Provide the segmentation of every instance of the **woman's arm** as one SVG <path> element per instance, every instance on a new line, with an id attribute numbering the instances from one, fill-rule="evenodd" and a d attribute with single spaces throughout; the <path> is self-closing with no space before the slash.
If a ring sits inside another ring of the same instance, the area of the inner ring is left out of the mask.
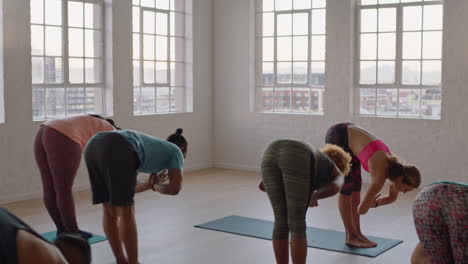
<path id="1" fill-rule="evenodd" d="M 137 182 L 135 190 L 135 193 L 138 193 L 146 191 L 151 189 L 153 183 L 163 183 L 167 180 L 168 176 L 168 172 L 166 169 L 159 172 L 150 174 L 147 181 L 141 182 Z"/>
<path id="2" fill-rule="evenodd" d="M 177 195 L 180 191 L 182 187 L 182 171 L 179 169 L 169 169 L 168 174 L 169 179 L 169 183 L 161 183 L 155 182 L 151 185 L 153 190 L 162 194 L 171 195 Z"/>
<path id="3" fill-rule="evenodd" d="M 389 192 L 388 196 L 381 198 L 376 199 L 375 202 L 375 207 L 386 205 L 391 203 L 395 202 L 398 196 L 398 191 L 393 183 L 389 185 Z"/>
<path id="4" fill-rule="evenodd" d="M 371 184 L 364 198 L 360 204 L 358 209 L 358 213 L 362 215 L 367 213 L 370 207 L 375 206 L 375 198 L 378 194 L 382 188 L 386 180 L 386 175 L 378 174 L 376 172 L 372 178 Z"/>
<path id="5" fill-rule="evenodd" d="M 312 193 L 310 201 L 309 206 L 312 207 L 318 206 L 317 200 L 324 199 L 333 196 L 338 193 L 342 186 L 344 180 L 344 176 L 341 173 L 337 168 L 336 165 L 333 170 L 333 174 L 334 180 L 321 188 Z"/>

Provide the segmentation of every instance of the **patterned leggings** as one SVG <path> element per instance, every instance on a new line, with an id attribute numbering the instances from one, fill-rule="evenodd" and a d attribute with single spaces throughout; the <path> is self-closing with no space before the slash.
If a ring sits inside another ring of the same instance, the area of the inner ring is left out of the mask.
<path id="1" fill-rule="evenodd" d="M 306 144 L 291 140 L 279 140 L 270 144 L 265 151 L 263 155 L 261 168 L 264 185 L 273 208 L 275 218 L 273 234 L 273 239 L 287 239 L 290 231 L 294 237 L 306 238 L 306 222 L 305 218 L 310 197 L 311 181 L 311 166 L 312 150 Z"/>
<path id="2" fill-rule="evenodd" d="M 428 253 L 433 264 L 443 264 L 448 263 L 464 264 L 468 263 L 468 187 L 463 185 L 446 183 L 438 183 L 427 187 L 420 192 L 413 205 L 413 214 L 416 231 L 422 246 Z"/>

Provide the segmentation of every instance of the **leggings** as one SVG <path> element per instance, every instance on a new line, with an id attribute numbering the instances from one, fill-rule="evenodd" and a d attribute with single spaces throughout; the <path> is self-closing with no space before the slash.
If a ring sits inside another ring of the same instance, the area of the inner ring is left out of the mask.
<path id="1" fill-rule="evenodd" d="M 66 136 L 51 127 L 41 126 L 37 132 L 34 143 L 34 152 L 36 161 L 39 168 L 43 184 L 44 202 L 47 209 L 59 232 L 66 232 L 75 233 L 79 231 L 76 218 L 72 187 L 81 159 L 81 146 Z"/>
<path id="2" fill-rule="evenodd" d="M 423 189 L 418 195 L 413 205 L 413 214 L 414 222 L 418 236 L 422 246 L 428 253 L 433 264 L 445 264 L 453 263 L 457 264 L 468 263 L 468 187 L 456 184 L 434 184 Z"/>
<path id="3" fill-rule="evenodd" d="M 361 168 L 361 164 L 359 160 L 352 152 L 349 148 L 348 141 L 348 134 L 347 130 L 349 125 L 353 125 L 350 123 L 339 123 L 329 128 L 326 134 L 325 142 L 328 144 L 333 144 L 339 146 L 344 150 L 351 155 L 352 158 L 350 171 L 345 177 L 345 181 L 341 190 L 340 189 L 340 193 L 344 195 L 350 195 L 354 192 L 360 192 L 362 185 Z"/>
<path id="4" fill-rule="evenodd" d="M 264 185 L 273 209 L 275 218 L 273 234 L 273 239 L 287 239 L 290 231 L 292 236 L 301 238 L 306 237 L 306 223 L 305 218 L 310 197 L 311 181 L 311 159 L 313 158 L 312 151 L 307 145 L 296 141 L 288 140 L 279 140 L 270 144 L 263 154 L 261 168 Z"/>

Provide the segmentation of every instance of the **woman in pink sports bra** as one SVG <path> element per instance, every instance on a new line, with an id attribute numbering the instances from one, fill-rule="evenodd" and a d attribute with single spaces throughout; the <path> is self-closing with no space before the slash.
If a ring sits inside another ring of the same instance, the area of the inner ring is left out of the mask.
<path id="1" fill-rule="evenodd" d="M 420 172 L 415 166 L 403 164 L 396 155 L 392 154 L 387 145 L 371 134 L 362 128 L 350 123 L 340 123 L 333 126 L 327 131 L 326 138 L 326 143 L 340 146 L 342 148 L 352 156 L 351 169 L 349 173 L 345 176 L 345 182 L 340 192 L 339 199 L 339 208 L 346 232 L 346 244 L 353 247 L 368 248 L 377 246 L 375 242 L 369 240 L 362 234 L 360 226 L 360 215 L 367 213 L 369 209 L 392 203 L 397 199 L 399 191 L 405 193 L 419 187 L 420 183 Z M 371 184 L 361 202 L 361 187 L 362 183 L 361 172 L 361 165 L 371 176 Z M 391 181 L 388 196 L 379 198 L 381 189 L 387 179 Z"/>

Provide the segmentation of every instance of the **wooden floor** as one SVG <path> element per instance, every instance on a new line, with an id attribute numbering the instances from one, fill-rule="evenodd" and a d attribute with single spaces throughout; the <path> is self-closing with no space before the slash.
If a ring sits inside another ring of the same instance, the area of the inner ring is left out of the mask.
<path id="1" fill-rule="evenodd" d="M 186 174 L 182 191 L 177 197 L 165 196 L 151 192 L 142 193 L 136 196 L 136 207 L 139 237 L 140 259 L 141 263 L 185 264 L 189 263 L 204 264 L 268 264 L 275 263 L 270 241 L 240 236 L 195 228 L 192 226 L 232 214 L 250 217 L 273 220 L 273 214 L 266 194 L 258 191 L 257 186 L 261 178 L 258 173 L 219 169 L 208 169 Z M 372 210 L 362 218 L 363 233 L 404 240 L 403 243 L 375 258 L 371 258 L 310 248 L 308 252 L 308 263 L 381 264 L 408 264 L 411 252 L 417 242 L 417 238 L 412 221 L 411 204 L 418 191 L 414 191 L 401 196 L 394 204 Z M 31 200 L 3 205 L 40 232 L 52 231 L 54 227 L 45 209 L 41 200 Z M 82 229 L 96 233 L 104 234 L 101 226 L 102 212 L 101 206 L 91 206 L 89 191 L 82 191 L 75 194 L 78 221 Z M 316 227 L 343 230 L 337 207 L 337 197 L 319 201 L 319 207 L 308 210 L 307 225 Z M 92 245 L 93 255 L 93 263 L 112 263 L 114 259 L 108 243 L 104 242 Z"/>

